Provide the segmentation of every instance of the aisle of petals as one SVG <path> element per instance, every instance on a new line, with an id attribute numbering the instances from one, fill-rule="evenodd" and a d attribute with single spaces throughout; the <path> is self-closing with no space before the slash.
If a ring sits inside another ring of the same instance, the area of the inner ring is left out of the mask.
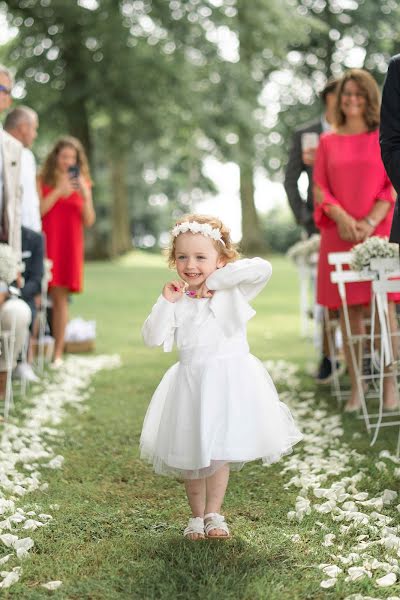
<path id="1" fill-rule="evenodd" d="M 329 556 L 329 561 L 315 566 L 321 573 L 321 589 L 333 588 L 344 581 L 348 585 L 357 585 L 368 579 L 378 595 L 381 588 L 395 586 L 397 595 L 388 597 L 392 600 L 400 600 L 400 508 L 398 491 L 391 489 L 383 489 L 371 496 L 368 490 L 375 489 L 376 483 L 371 475 L 370 459 L 362 455 L 341 440 L 343 433 L 341 414 L 332 414 L 324 408 L 315 409 L 315 393 L 301 390 L 296 367 L 283 361 L 266 365 L 274 381 L 289 390 L 281 393 L 282 400 L 288 403 L 304 435 L 304 441 L 295 453 L 286 460 L 282 470 L 283 477 L 287 479 L 286 489 L 296 488 L 298 492 L 294 508 L 286 515 L 290 521 L 301 523 L 307 517 L 314 523 L 315 548 L 321 548 L 321 555 Z M 385 449 L 376 457 L 375 466 L 379 474 L 395 488 L 400 489 L 400 459 Z M 355 593 L 347 596 L 346 600 L 371 600 L 375 597 Z M 303 542 L 301 534 L 294 534 L 291 539 L 298 544 Z M 387 593 L 383 591 L 375 598 L 388 598 Z M 354 438 L 360 437 L 361 433 L 353 433 Z M 324 538 L 320 541 L 322 531 Z"/>
<path id="2" fill-rule="evenodd" d="M 34 531 L 49 524 L 54 519 L 52 515 L 43 513 L 38 505 L 34 510 L 26 510 L 27 501 L 26 497 L 31 491 L 47 489 L 46 474 L 47 470 L 61 468 L 64 460 L 61 455 L 56 455 L 51 445 L 62 437 L 63 433 L 59 426 L 65 416 L 67 408 L 72 406 L 79 412 L 83 412 L 85 408 L 84 404 L 91 392 L 89 386 L 92 378 L 99 370 L 119 368 L 120 360 L 118 356 L 99 355 L 91 357 L 71 357 L 67 359 L 62 370 L 43 380 L 43 391 L 29 398 L 29 407 L 25 409 L 23 423 L 13 423 L 11 418 L 10 422 L 2 425 L 2 433 L 0 441 L 0 520 L 0 567 L 0 588 L 7 588 L 18 581 L 22 573 L 21 562 L 29 556 L 29 552 L 34 546 L 34 540 L 31 536 Z M 43 588 L 51 590 L 57 589 L 63 582 L 51 581 L 42 583 Z M 59 510 L 59 505 L 52 505 L 51 509 L 55 511 Z"/>

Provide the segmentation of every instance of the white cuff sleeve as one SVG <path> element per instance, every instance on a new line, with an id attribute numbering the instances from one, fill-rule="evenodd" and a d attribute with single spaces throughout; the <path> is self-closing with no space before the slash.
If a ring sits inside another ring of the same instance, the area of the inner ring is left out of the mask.
<path id="1" fill-rule="evenodd" d="M 174 304 L 165 299 L 163 295 L 160 295 L 150 314 L 146 320 L 142 328 L 142 334 L 145 344 L 151 347 L 158 346 L 164 344 L 165 351 L 171 351 L 172 349 L 175 327 L 175 308 Z"/>
<path id="2" fill-rule="evenodd" d="M 206 284 L 209 289 L 214 291 L 230 289 L 236 287 L 238 288 L 247 300 L 251 300 L 256 297 L 271 277 L 272 271 L 271 264 L 265 260 L 257 257 L 250 259 L 244 259 L 229 263 L 224 267 L 218 269 L 208 277 Z"/>

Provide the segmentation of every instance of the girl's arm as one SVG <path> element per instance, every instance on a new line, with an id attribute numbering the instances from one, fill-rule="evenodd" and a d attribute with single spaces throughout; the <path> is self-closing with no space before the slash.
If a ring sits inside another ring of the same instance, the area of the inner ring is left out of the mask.
<path id="1" fill-rule="evenodd" d="M 175 327 L 175 320 L 174 303 L 170 302 L 162 295 L 160 295 L 150 314 L 147 318 L 142 328 L 142 336 L 146 345 L 151 347 L 160 346 L 168 339 L 170 339 L 173 334 Z"/>
<path id="2" fill-rule="evenodd" d="M 243 259 L 232 263 L 228 263 L 225 267 L 218 269 L 207 278 L 206 284 L 208 289 L 215 291 L 237 287 L 247 300 L 251 300 L 258 295 L 270 278 L 272 273 L 272 268 L 269 262 L 258 257 L 251 259 Z"/>

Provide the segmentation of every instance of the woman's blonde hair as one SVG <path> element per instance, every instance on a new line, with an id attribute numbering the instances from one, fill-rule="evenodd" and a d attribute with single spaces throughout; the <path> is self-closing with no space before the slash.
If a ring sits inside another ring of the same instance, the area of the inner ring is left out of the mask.
<path id="1" fill-rule="evenodd" d="M 57 159 L 60 152 L 67 147 L 72 148 L 76 151 L 77 159 L 77 165 L 79 166 L 80 172 L 89 184 L 92 184 L 88 162 L 85 151 L 81 143 L 77 138 L 70 136 L 64 136 L 58 140 L 46 158 L 44 163 L 39 173 L 39 178 L 42 182 L 51 186 L 56 185 Z"/>
<path id="2" fill-rule="evenodd" d="M 214 229 L 219 229 L 224 244 L 216 240 L 210 239 L 212 241 L 220 256 L 226 258 L 226 263 L 233 262 L 239 258 L 239 253 L 237 249 L 237 245 L 232 242 L 230 235 L 230 230 L 225 226 L 221 220 L 213 216 L 198 214 L 186 214 L 176 221 L 175 226 L 187 222 L 196 222 L 200 224 L 209 224 Z M 170 245 L 166 251 L 169 267 L 174 268 L 176 264 L 175 252 L 176 238 L 172 235 Z"/>
<path id="3" fill-rule="evenodd" d="M 346 83 L 351 80 L 355 82 L 364 96 L 366 101 L 364 118 L 369 131 L 372 131 L 378 128 L 380 121 L 380 94 L 378 85 L 372 75 L 363 69 L 349 69 L 338 83 L 337 92 L 337 101 L 335 111 L 335 124 L 338 128 L 346 123 L 346 117 L 341 108 L 341 97 Z"/>

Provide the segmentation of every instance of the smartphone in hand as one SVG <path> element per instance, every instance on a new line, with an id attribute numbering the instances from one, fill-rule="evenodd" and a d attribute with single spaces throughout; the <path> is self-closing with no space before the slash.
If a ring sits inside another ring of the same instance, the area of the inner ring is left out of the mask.
<path id="1" fill-rule="evenodd" d="M 78 165 L 73 165 L 68 167 L 68 172 L 70 180 L 71 179 L 78 179 L 80 174 L 80 170 Z"/>
<path id="2" fill-rule="evenodd" d="M 78 189 L 79 187 L 79 181 L 78 181 L 80 173 L 80 170 L 78 165 L 72 165 L 68 167 L 68 175 L 72 185 L 74 189 Z"/>

